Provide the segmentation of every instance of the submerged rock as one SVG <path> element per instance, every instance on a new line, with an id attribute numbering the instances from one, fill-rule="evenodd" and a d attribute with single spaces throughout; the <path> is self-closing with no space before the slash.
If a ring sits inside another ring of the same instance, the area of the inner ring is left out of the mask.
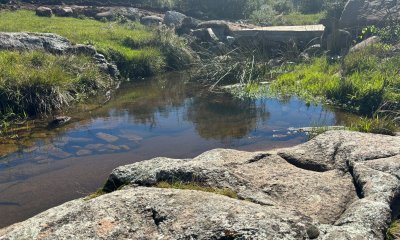
<path id="1" fill-rule="evenodd" d="M 49 123 L 49 127 L 59 127 L 64 125 L 68 123 L 71 119 L 71 117 L 67 116 L 57 116 Z"/>
<path id="2" fill-rule="evenodd" d="M 291 148 L 267 152 L 246 152 L 224 149 L 212 150 L 192 159 L 180 159 L 158 158 L 116 168 L 111 174 L 103 190 L 110 193 L 90 200 L 78 199 L 49 210 L 25 221 L 0 230 L 0 235 L 5 239 L 112 239 L 120 238 L 135 239 L 322 239 L 383 239 L 391 219 L 391 207 L 400 194 L 400 137 L 377 135 L 344 131 L 328 131 L 304 144 Z M 228 189 L 236 194 L 231 198 L 214 193 L 179 189 L 161 189 L 156 187 L 162 182 L 195 184 L 214 189 Z"/>
<path id="3" fill-rule="evenodd" d="M 101 133 L 97 133 L 96 135 L 98 138 L 107 142 L 110 143 L 117 141 L 119 138 L 116 136 L 105 133 L 99 132 Z"/>

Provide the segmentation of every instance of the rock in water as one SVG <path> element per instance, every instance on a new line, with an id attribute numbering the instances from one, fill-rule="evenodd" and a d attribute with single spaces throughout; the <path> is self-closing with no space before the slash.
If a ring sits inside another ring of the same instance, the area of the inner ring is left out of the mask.
<path id="1" fill-rule="evenodd" d="M 68 123 L 71 119 L 71 117 L 67 116 L 56 116 L 49 124 L 50 127 L 59 127 L 64 125 Z"/>

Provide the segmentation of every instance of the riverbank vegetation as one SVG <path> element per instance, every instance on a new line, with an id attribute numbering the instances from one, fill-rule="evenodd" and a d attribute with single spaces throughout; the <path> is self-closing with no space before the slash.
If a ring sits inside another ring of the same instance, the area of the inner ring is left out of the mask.
<path id="1" fill-rule="evenodd" d="M 169 70 L 178 70 L 187 67 L 193 59 L 193 54 L 187 46 L 186 40 L 175 35 L 172 30 L 151 28 L 146 27 L 137 22 L 128 21 L 120 22 L 102 22 L 90 19 L 64 18 L 59 17 L 45 18 L 36 16 L 34 12 L 22 10 L 23 11 L 2 11 L 0 15 L 0 31 L 9 32 L 46 32 L 55 33 L 67 38 L 73 43 L 93 45 L 97 51 L 105 55 L 109 61 L 116 63 L 123 78 L 130 79 L 142 78 Z M 102 72 L 91 57 L 80 55 L 67 55 L 59 56 L 43 52 L 22 52 L 0 51 L 0 118 L 6 125 L 10 120 L 43 114 L 47 114 L 81 100 L 110 88 L 114 80 L 106 73 Z"/>
<path id="2" fill-rule="evenodd" d="M 71 55 L 57 56 L 39 51 L 27 52 L 0 51 L 0 116 L 4 119 L 10 118 L 31 116 L 44 113 L 49 113 L 55 110 L 59 110 L 75 101 L 81 101 L 101 91 L 105 92 L 108 89 L 112 87 L 113 81 L 109 75 L 101 71 L 91 58 L 81 55 Z"/>
<path id="3" fill-rule="evenodd" d="M 172 68 L 173 69 L 179 67 L 183 68 L 185 64 L 181 62 L 169 65 L 168 61 L 171 57 L 170 47 L 174 47 L 178 42 L 183 49 L 184 41 L 176 37 L 162 37 L 166 34 L 163 30 L 158 30 L 146 27 L 137 22 L 132 21 L 120 22 L 102 22 L 90 19 L 85 19 L 58 17 L 46 18 L 36 16 L 33 11 L 5 11 L 0 14 L 0 31 L 9 32 L 49 32 L 58 34 L 77 44 L 90 44 L 96 47 L 97 51 L 107 56 L 111 61 L 115 62 L 120 70 L 123 77 L 133 79 L 140 78 L 156 74 Z M 187 61 L 191 57 L 189 50 L 174 53 L 185 54 L 182 61 Z"/>
<path id="4" fill-rule="evenodd" d="M 292 96 L 297 96 L 309 103 L 323 103 L 349 111 L 361 116 L 360 120 L 349 127 L 353 130 L 364 132 L 369 132 L 393 135 L 398 128 L 400 120 L 400 77 L 398 67 L 400 63 L 400 55 L 396 46 L 391 42 L 384 41 L 349 53 L 341 58 L 335 59 L 328 55 L 324 55 L 306 60 L 296 59 L 297 63 L 282 64 L 277 67 L 270 67 L 263 76 L 257 76 L 257 79 L 241 83 L 244 87 L 238 92 L 245 96 L 250 96 L 257 92 L 266 95 L 286 99 Z M 262 81 L 268 81 L 267 87 L 256 83 Z"/>

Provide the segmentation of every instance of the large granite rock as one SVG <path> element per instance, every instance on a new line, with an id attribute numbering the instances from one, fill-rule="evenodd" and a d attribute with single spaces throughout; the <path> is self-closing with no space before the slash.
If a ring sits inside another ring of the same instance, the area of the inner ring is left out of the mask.
<path id="1" fill-rule="evenodd" d="M 181 13 L 174 11 L 167 11 L 165 14 L 164 19 L 165 20 L 163 20 L 166 25 L 170 27 L 179 27 L 181 26 L 184 19 L 188 17 L 187 16 Z"/>
<path id="2" fill-rule="evenodd" d="M 349 0 L 346 5 L 342 14 L 340 21 L 340 28 L 348 28 L 353 30 L 358 29 L 365 26 L 372 25 L 382 25 L 389 22 L 389 20 L 400 20 L 400 3 L 396 0 Z"/>
<path id="3" fill-rule="evenodd" d="M 124 184 L 137 184 L 145 186 L 151 186 L 163 181 L 177 181 L 190 182 L 195 181 L 205 185 L 217 188 L 229 188 L 235 191 L 241 199 L 245 199 L 262 205 L 279 206 L 287 209 L 298 210 L 306 215 L 324 223 L 333 223 L 347 207 L 357 196 L 350 174 L 334 170 L 322 173 L 310 171 L 293 166 L 277 155 L 271 154 L 241 152 L 233 150 L 216 149 L 205 153 L 191 160 L 179 160 L 160 158 L 117 168 L 112 173 L 105 187 L 106 192 L 113 190 Z"/>
<path id="4" fill-rule="evenodd" d="M 385 232 L 391 220 L 392 208 L 400 193 L 400 137 L 388 136 L 342 131 L 329 131 L 297 147 L 267 152 L 246 152 L 222 149 L 212 150 L 192 159 L 180 159 L 158 158 L 117 168 L 111 173 L 103 190 L 110 193 L 91 200 L 79 199 L 49 210 L 25 221 L 0 230 L 0 239 L 208 239 L 321 239 L 328 240 L 385 239 Z M 179 189 L 161 189 L 157 187 L 160 182 L 193 182 L 206 187 L 219 189 L 227 188 L 237 193 L 238 200 L 213 193 Z"/>
<path id="5" fill-rule="evenodd" d="M 297 212 L 277 208 L 272 206 L 266 207 L 246 201 L 242 201 L 214 194 L 195 191 L 169 190 L 139 187 L 115 192 L 110 194 L 86 201 L 82 199 L 69 202 L 58 207 L 49 210 L 20 224 L 14 225 L 0 231 L 1 239 L 137 239 L 300 239 L 305 236 L 310 219 Z"/>
<path id="6" fill-rule="evenodd" d="M 0 32 L 0 50 L 16 50 L 23 51 L 40 50 L 44 50 L 53 53 L 63 53 L 68 51 L 72 51 L 75 47 L 69 40 L 60 36 L 56 34 L 48 33 L 30 33 L 20 32 L 16 33 L 8 32 Z"/>

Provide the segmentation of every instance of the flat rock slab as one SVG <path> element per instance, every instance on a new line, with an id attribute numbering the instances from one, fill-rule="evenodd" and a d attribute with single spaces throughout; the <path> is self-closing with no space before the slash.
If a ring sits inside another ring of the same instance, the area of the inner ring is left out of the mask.
<path id="1" fill-rule="evenodd" d="M 137 184 L 147 186 L 151 186 L 163 181 L 171 182 L 178 181 L 188 182 L 195 181 L 214 188 L 229 188 L 238 193 L 239 197 L 262 205 L 279 206 L 288 209 L 297 210 L 310 217 L 323 223 L 334 223 L 351 202 L 357 198 L 356 191 L 352 182 L 351 174 L 335 170 L 321 173 L 297 168 L 278 156 L 273 154 L 241 152 L 235 150 L 217 149 L 205 153 L 191 160 L 178 160 L 161 158 L 120 167 L 113 171 L 106 186 L 109 192 L 123 184 Z"/>
<path id="2" fill-rule="evenodd" d="M 192 159 L 180 159 L 158 158 L 117 168 L 111 173 L 103 190 L 109 193 L 94 199 L 88 200 L 79 199 L 49 210 L 25 221 L 0 230 L 0 239 L 200 239 L 313 239 L 334 240 L 385 239 L 385 232 L 390 224 L 393 204 L 400 196 L 400 137 L 388 136 L 342 131 L 329 131 L 304 144 L 291 148 L 267 152 L 246 152 L 223 149 L 212 150 Z M 228 188 L 237 193 L 238 199 L 229 198 L 215 193 L 176 189 L 161 189 L 156 187 L 158 182 L 195 182 L 206 187 L 217 188 Z"/>
<path id="3" fill-rule="evenodd" d="M 81 199 L 72 201 L 42 213 L 22 223 L 0 230 L 1 239 L 138 239 L 300 239 L 306 235 L 306 230 L 311 220 L 298 213 L 273 207 L 266 207 L 246 201 L 242 201 L 214 194 L 195 191 L 149 188 L 138 187 L 119 191 L 87 201 Z"/>

